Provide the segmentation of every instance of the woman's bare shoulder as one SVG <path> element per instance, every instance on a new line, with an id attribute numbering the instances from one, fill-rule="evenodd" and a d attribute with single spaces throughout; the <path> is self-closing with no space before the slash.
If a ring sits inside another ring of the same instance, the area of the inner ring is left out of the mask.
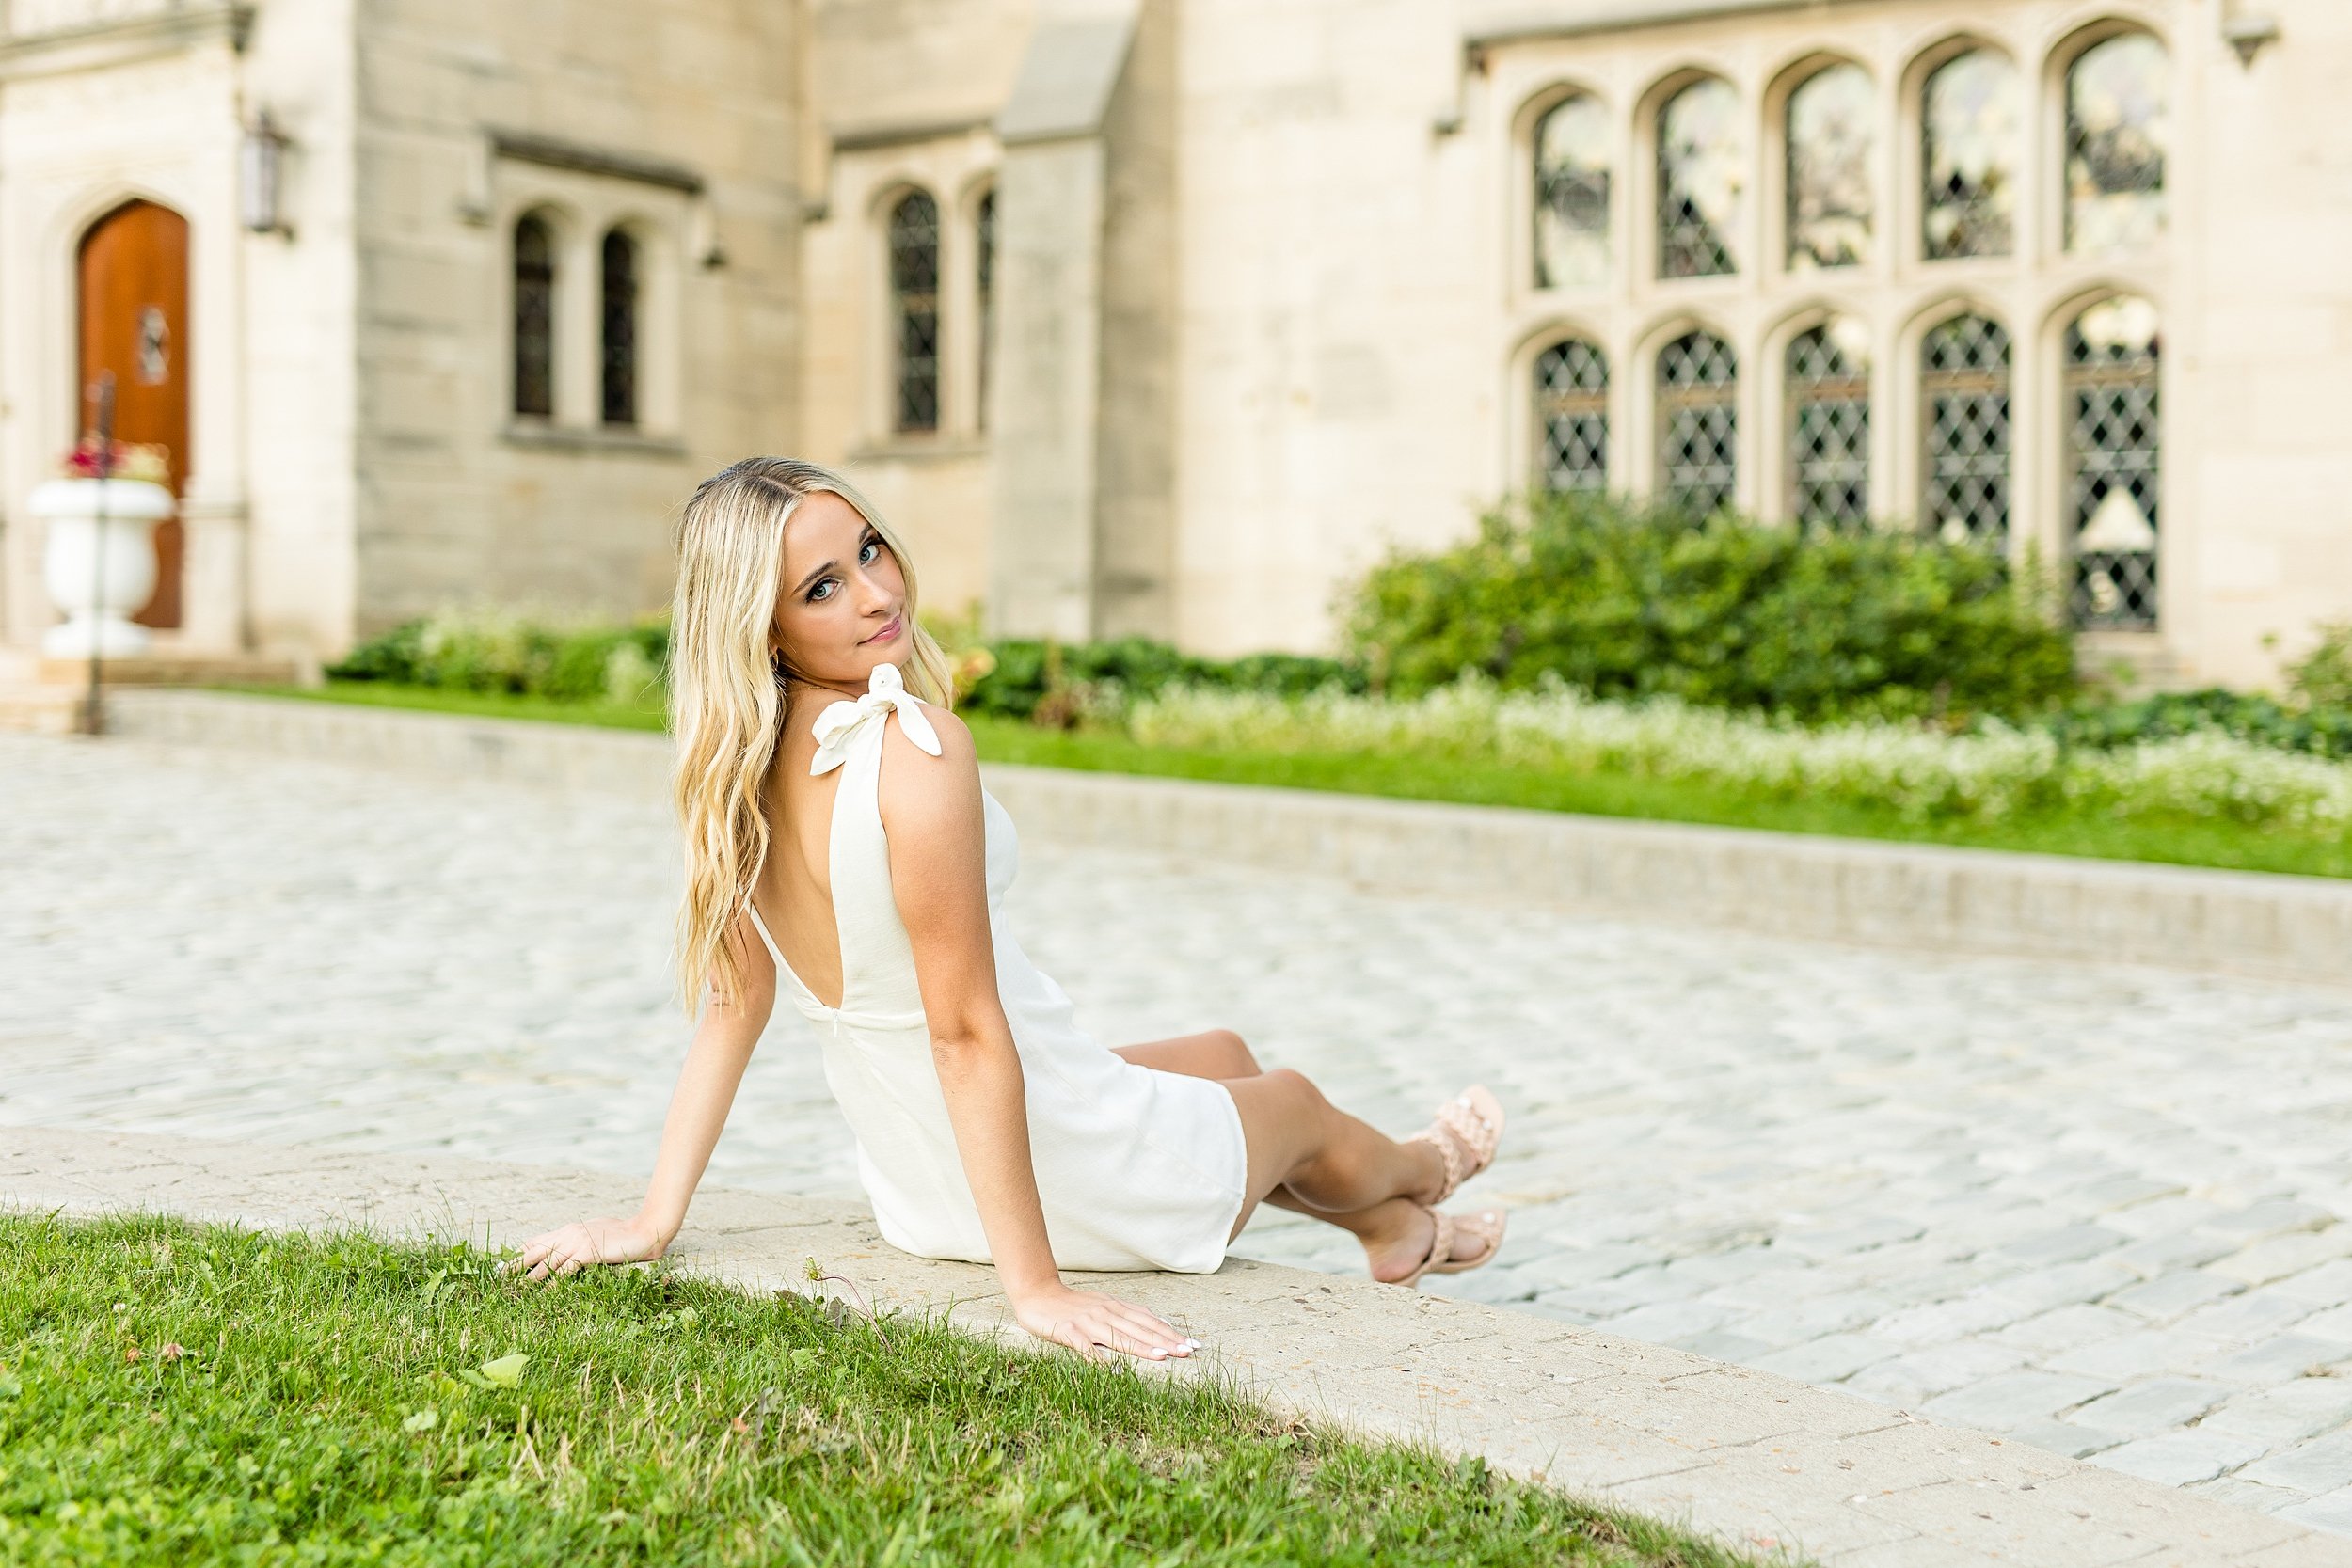
<path id="1" fill-rule="evenodd" d="M 980 785 L 976 745 L 969 727 L 949 710 L 926 703 L 920 710 L 940 748 L 934 756 L 906 730 L 902 717 L 897 717 L 886 726 L 880 783 L 881 804 L 890 826 L 898 828 L 902 817 L 912 827 L 925 820 L 953 821 L 968 814 L 977 817 Z"/>

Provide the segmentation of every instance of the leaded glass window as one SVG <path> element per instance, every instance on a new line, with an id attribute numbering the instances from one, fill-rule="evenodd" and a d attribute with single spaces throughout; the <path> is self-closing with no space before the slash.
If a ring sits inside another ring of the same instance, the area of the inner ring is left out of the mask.
<path id="1" fill-rule="evenodd" d="M 978 338 L 977 388 L 978 406 L 976 423 L 985 427 L 991 362 L 989 343 L 993 330 L 993 279 L 996 242 L 995 194 L 993 189 L 983 195 L 977 206 L 975 225 L 976 253 L 975 276 L 979 334 Z"/>
<path id="2" fill-rule="evenodd" d="M 1668 343 L 1659 354 L 1658 370 L 1659 492 L 1663 502 L 1701 515 L 1730 504 L 1736 489 L 1738 372 L 1736 356 L 1728 343 L 1709 333 L 1695 330 Z"/>
<path id="3" fill-rule="evenodd" d="M 1926 82 L 1922 106 L 1924 189 L 1923 248 L 1927 260 L 2009 255 L 2012 251 L 2022 100 L 2017 72 L 2008 60 L 1989 50 L 1978 49 L 1961 55 L 1937 69 Z"/>
<path id="4" fill-rule="evenodd" d="M 1708 76 L 1679 90 L 1661 106 L 1658 119 L 1660 277 L 1667 278 L 1725 275 L 1738 270 L 1732 238 L 1739 227 L 1743 174 L 1738 96 L 1727 82 Z"/>
<path id="5" fill-rule="evenodd" d="M 1870 394 L 1867 327 L 1853 317 L 1840 317 L 1800 334 L 1790 344 L 1788 356 L 1788 398 L 1789 423 L 1790 516 L 1802 524 L 1842 530 L 1864 527 L 1869 519 L 1869 445 Z"/>
<path id="6" fill-rule="evenodd" d="M 2072 609 L 2079 626 L 2153 629 L 2157 624 L 2157 551 L 2161 443 L 2158 315 L 2146 299 L 2119 295 L 2086 309 L 2067 333 L 2065 382 L 2070 416 L 2070 504 L 2075 568 Z"/>
<path id="7" fill-rule="evenodd" d="M 1597 98 L 1577 93 L 1548 111 L 1537 124 L 1534 141 L 1534 259 L 1536 288 L 1577 287 L 1603 282 L 1610 267 L 1611 177 L 1608 162 L 1610 130 L 1606 112 Z"/>
<path id="8" fill-rule="evenodd" d="M 2162 237 L 2166 220 L 2164 173 L 2169 133 L 2167 54 L 2162 43 L 2148 34 L 2129 32 L 2085 50 L 2069 71 L 2067 97 L 2066 246 L 2070 251 L 2091 252 L 2148 245 Z"/>
<path id="9" fill-rule="evenodd" d="M 1871 169 L 1875 95 L 1869 75 L 1858 66 L 1839 63 L 1816 71 L 1790 94 L 1787 109 L 1788 262 L 1792 271 L 1866 264 L 1870 256 L 1874 213 Z"/>
<path id="10" fill-rule="evenodd" d="M 534 214 L 524 215 L 516 225 L 513 240 L 513 367 L 512 409 L 515 414 L 546 417 L 553 413 L 553 335 L 555 270 L 555 245 L 547 219 Z"/>
<path id="11" fill-rule="evenodd" d="M 637 420 L 638 324 L 638 246 L 626 232 L 615 228 L 605 235 L 601 248 L 600 297 L 601 335 L 601 418 L 606 424 L 633 425 Z"/>
<path id="12" fill-rule="evenodd" d="M 1921 405 L 1924 415 L 1922 529 L 1931 536 L 1952 544 L 1975 541 L 1997 549 L 2005 546 L 2010 520 L 2011 421 L 2010 411 L 2011 357 L 2010 337 L 1998 324 L 1979 315 L 1963 313 L 1929 331 L 1922 344 Z"/>
<path id="13" fill-rule="evenodd" d="M 1601 350 L 1584 340 L 1569 339 L 1548 347 L 1535 360 L 1534 388 L 1537 442 L 1537 482 L 1546 488 L 1562 491 L 1597 491 L 1606 489 L 1608 478 L 1608 363 Z"/>
<path id="14" fill-rule="evenodd" d="M 938 428 L 940 372 L 939 261 L 940 229 L 936 201 L 919 190 L 904 197 L 892 208 L 888 225 L 888 246 L 894 332 L 895 427 L 901 431 L 927 431 Z"/>

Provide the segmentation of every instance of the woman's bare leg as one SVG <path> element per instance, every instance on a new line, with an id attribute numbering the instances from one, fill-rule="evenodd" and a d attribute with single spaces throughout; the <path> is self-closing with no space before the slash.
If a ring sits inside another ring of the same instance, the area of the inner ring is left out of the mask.
<path id="1" fill-rule="evenodd" d="M 1330 1106 L 1305 1078 L 1285 1069 L 1267 1075 L 1239 1036 L 1226 1029 L 1116 1049 L 1118 1054 L 1140 1066 L 1223 1082 L 1242 1116 L 1249 1155 L 1248 1194 L 1232 1234 L 1237 1237 L 1260 1200 L 1328 1222 L 1354 1234 L 1365 1247 L 1373 1277 L 1383 1280 L 1402 1278 L 1429 1250 L 1432 1223 L 1419 1205 L 1442 1183 L 1442 1160 L 1426 1142 L 1398 1143 Z M 1284 1180 L 1274 1145 L 1284 1142 L 1284 1127 L 1337 1133 L 1333 1158 Z M 1362 1178 L 1365 1158 L 1374 1160 L 1373 1189 L 1400 1176 L 1409 1185 L 1390 1187 L 1375 1200 L 1338 1210 L 1304 1197 L 1293 1188 L 1295 1180 L 1311 1180 L 1316 1199 L 1352 1190 L 1345 1182 Z M 1454 1256 L 1475 1256 L 1476 1243 L 1466 1236 Z M 1339 1189 L 1323 1184 L 1335 1176 L 1343 1183 Z M 1276 1082 L 1262 1085 L 1246 1082 L 1269 1078 Z"/>

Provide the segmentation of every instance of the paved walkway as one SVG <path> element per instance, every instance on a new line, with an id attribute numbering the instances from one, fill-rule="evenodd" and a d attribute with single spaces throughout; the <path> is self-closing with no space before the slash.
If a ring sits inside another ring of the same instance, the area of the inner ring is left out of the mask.
<path id="1" fill-rule="evenodd" d="M 1131 1363 L 1142 1376 L 1230 1375 L 1279 1413 L 1485 1457 L 1499 1469 L 1735 1543 L 1763 1562 L 1868 1568 L 2352 1568 L 2352 1543 L 1980 1433 L 1939 1426 L 1835 1391 L 1542 1318 L 1232 1259 L 1214 1275 L 1073 1275 L 1074 1283 L 1109 1286 L 1200 1337 L 1204 1352 L 1190 1363 Z M 507 1245 L 580 1212 L 610 1212 L 635 1200 L 634 1178 L 556 1168 L 0 1125 L 0 1209 L 100 1214 L 138 1208 L 269 1227 L 362 1227 L 388 1238 L 428 1232 Z M 883 1311 L 911 1308 L 1028 1347 L 985 1268 L 915 1259 L 884 1244 L 863 1207 L 706 1185 L 671 1263 L 753 1290 L 810 1291 L 803 1263 L 813 1257 Z"/>
<path id="2" fill-rule="evenodd" d="M 1518 1205 L 1507 1260 L 1446 1288 L 1822 1384 L 2346 1534 L 2352 1526 L 2352 994 L 2128 971 L 1877 953 L 1372 895 L 1331 884 L 1042 846 L 1033 833 L 1015 902 L 1025 945 L 1118 1042 L 1222 1023 L 1400 1132 L 1463 1081 L 1487 1081 L 1515 1113 L 1505 1156 L 1472 1193 Z M 245 754 L 0 736 L 0 1119 L 643 1171 L 688 1028 L 665 994 L 672 848 L 661 811 L 620 799 L 418 780 Z M 711 1180 L 839 1196 L 853 1192 L 847 1144 L 798 1020 L 785 1018 L 752 1070 Z M 1236 1250 L 1339 1271 L 1354 1267 L 1346 1239 L 1271 1212 Z"/>

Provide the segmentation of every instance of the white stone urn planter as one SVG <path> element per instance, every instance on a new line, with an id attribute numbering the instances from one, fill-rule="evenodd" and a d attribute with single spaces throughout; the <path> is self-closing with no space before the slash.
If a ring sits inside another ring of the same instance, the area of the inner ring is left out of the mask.
<path id="1" fill-rule="evenodd" d="M 149 650 L 150 633 L 126 618 L 147 601 L 155 587 L 158 570 L 153 534 L 157 523 L 174 514 L 175 499 L 164 485 L 141 480 L 58 479 L 35 487 L 26 510 L 46 524 L 43 579 L 51 599 L 68 618 L 43 634 L 42 653 L 54 657 L 87 657 L 94 649 L 103 657 L 135 657 Z"/>

